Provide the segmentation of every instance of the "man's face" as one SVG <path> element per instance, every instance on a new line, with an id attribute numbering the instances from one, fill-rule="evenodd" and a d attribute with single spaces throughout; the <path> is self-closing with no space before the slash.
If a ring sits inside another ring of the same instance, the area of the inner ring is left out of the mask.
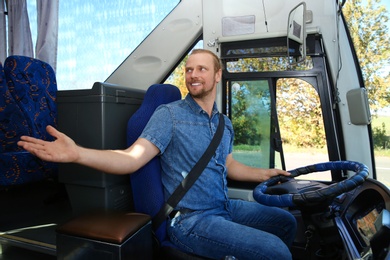
<path id="1" fill-rule="evenodd" d="M 215 72 L 213 58 L 210 54 L 204 53 L 197 53 L 189 56 L 186 64 L 185 73 L 186 86 L 190 94 L 195 98 L 202 98 L 213 92 L 217 84 L 221 78 L 221 70 Z"/>

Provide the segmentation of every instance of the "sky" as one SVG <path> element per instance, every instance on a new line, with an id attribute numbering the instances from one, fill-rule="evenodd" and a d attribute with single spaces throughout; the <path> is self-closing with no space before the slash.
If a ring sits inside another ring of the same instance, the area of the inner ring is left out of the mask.
<path id="1" fill-rule="evenodd" d="M 68 0 L 59 2 L 59 27 L 56 77 L 59 90 L 82 89 L 92 88 L 94 82 L 104 82 L 123 61 L 142 41 L 155 27 L 177 4 L 180 0 L 114 0 Z M 31 22 L 32 37 L 34 41 L 37 35 L 36 28 L 33 24 L 36 19 L 36 0 L 28 0 L 29 18 Z"/>

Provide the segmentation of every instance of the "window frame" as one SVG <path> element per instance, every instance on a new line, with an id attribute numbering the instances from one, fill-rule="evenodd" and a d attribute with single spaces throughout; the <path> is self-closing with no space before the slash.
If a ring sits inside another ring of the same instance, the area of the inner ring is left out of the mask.
<path id="1" fill-rule="evenodd" d="M 239 72 L 229 73 L 226 69 L 223 70 L 222 85 L 227 86 L 230 81 L 242 81 L 260 79 L 267 79 L 273 84 L 271 93 L 275 93 L 277 80 L 281 78 L 296 78 L 306 81 L 314 86 L 319 96 L 324 125 L 329 161 L 345 160 L 346 157 L 344 152 L 342 132 L 340 125 L 340 119 L 337 112 L 338 109 L 335 88 L 327 78 L 329 68 L 326 59 L 324 48 L 321 39 L 321 35 L 316 34 L 314 35 L 308 35 L 307 42 L 308 49 L 307 55 L 311 57 L 313 64 L 313 68 L 308 70 L 297 70 L 253 72 Z M 267 47 L 270 44 L 274 46 L 280 45 L 285 43 L 285 38 L 281 37 L 271 41 L 259 40 L 255 40 L 221 44 L 221 58 L 225 69 L 226 64 L 232 57 L 228 57 L 227 50 L 231 47 L 249 48 L 254 45 Z M 347 172 L 341 171 L 331 171 L 331 180 L 337 182 L 343 180 L 347 177 Z M 250 183 L 241 184 L 230 180 L 228 186 L 236 188 L 245 188 L 252 189 L 255 185 Z M 222 111 L 231 118 L 229 98 L 222 99 Z M 229 88 L 223 87 L 223 97 L 230 97 Z M 285 167 L 284 160 L 283 147 L 281 147 L 281 160 Z M 235 58 L 241 58 L 238 54 Z M 273 96 L 273 102 L 275 102 L 275 96 Z M 273 124 L 278 125 L 277 121 Z M 266 57 L 263 53 L 262 57 Z"/>

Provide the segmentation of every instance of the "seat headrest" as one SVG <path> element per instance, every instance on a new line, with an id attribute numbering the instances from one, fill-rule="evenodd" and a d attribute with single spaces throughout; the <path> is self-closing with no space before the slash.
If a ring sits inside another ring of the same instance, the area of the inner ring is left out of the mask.
<path id="1" fill-rule="evenodd" d="M 128 128 L 127 141 L 129 146 L 139 137 L 150 118 L 158 106 L 172 102 L 181 99 L 181 95 L 180 91 L 176 86 L 169 84 L 154 84 L 149 87 L 145 94 L 144 99 L 140 107 L 132 116 L 129 120 L 127 130 Z"/>

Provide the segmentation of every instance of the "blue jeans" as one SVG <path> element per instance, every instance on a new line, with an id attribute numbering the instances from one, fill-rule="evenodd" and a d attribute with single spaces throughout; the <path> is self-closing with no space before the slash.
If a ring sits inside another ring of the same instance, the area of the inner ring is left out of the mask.
<path id="1" fill-rule="evenodd" d="M 224 256 L 230 255 L 234 256 L 240 260 L 269 259 L 275 260 L 292 258 L 289 248 L 295 238 L 296 226 L 296 221 L 293 215 L 287 211 L 279 208 L 265 206 L 255 202 L 250 202 L 238 200 L 230 200 L 224 208 L 215 209 L 203 211 L 196 211 L 186 214 L 178 216 L 170 221 L 170 225 L 168 225 L 168 232 L 171 242 L 184 251 L 215 259 L 223 259 Z"/>

